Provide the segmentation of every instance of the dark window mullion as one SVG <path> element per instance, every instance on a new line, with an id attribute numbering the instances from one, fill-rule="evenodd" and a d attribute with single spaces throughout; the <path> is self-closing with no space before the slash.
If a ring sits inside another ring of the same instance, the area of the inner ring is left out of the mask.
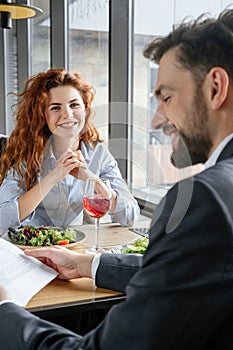
<path id="1" fill-rule="evenodd" d="M 130 123 L 130 116 L 129 105 L 132 101 L 131 90 L 132 49 L 132 39 L 133 31 L 132 10 L 133 2 L 129 0 L 110 0 L 110 12 L 109 16 L 110 20 L 109 25 L 109 100 L 110 104 L 109 113 L 109 121 L 110 125 L 109 132 L 109 146 L 112 153 L 117 160 L 122 174 L 125 179 L 127 179 L 129 172 L 129 168 L 128 168 L 130 155 L 129 151 L 128 142 Z"/>
<path id="2" fill-rule="evenodd" d="M 53 67 L 69 69 L 68 45 L 68 0 L 50 0 L 50 7 L 51 29 L 51 66 Z"/>
<path id="3" fill-rule="evenodd" d="M 6 57 L 5 46 L 4 44 L 6 39 L 5 30 L 1 29 L 0 30 L 0 58 L 1 56 L 0 65 L 0 103 L 1 107 L 0 124 L 0 133 L 5 134 L 6 134 L 6 85 L 7 87 L 6 80 L 6 66 L 5 68 L 6 61 Z"/>

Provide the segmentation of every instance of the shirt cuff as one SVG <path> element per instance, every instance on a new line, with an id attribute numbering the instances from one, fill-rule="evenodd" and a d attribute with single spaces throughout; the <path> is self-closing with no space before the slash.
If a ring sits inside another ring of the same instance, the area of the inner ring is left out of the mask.
<path id="1" fill-rule="evenodd" d="M 101 254 L 95 254 L 92 262 L 91 275 L 93 280 L 95 280 L 96 274 L 96 272 L 98 268 L 100 262 L 100 258 Z"/>

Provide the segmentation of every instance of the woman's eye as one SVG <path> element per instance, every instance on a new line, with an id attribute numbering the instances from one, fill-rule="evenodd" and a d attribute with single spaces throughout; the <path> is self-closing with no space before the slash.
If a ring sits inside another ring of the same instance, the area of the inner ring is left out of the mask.
<path id="1" fill-rule="evenodd" d="M 58 106 L 53 106 L 51 109 L 51 111 L 55 111 L 60 109 L 60 107 Z"/>
<path id="2" fill-rule="evenodd" d="M 72 103 L 71 106 L 72 108 L 76 108 L 80 107 L 80 104 L 76 102 L 74 103 Z"/>

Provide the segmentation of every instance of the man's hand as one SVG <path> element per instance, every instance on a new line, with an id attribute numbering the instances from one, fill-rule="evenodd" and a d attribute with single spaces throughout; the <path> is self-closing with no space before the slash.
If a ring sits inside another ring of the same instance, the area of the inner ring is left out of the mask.
<path id="1" fill-rule="evenodd" d="M 48 247 L 37 249 L 24 250 L 25 254 L 36 258 L 58 272 L 58 278 L 68 280 L 76 278 L 87 277 L 91 278 L 91 271 L 93 256 L 88 254 L 79 254 L 68 249 L 62 247 L 57 246 L 53 247 Z"/>
<path id="2" fill-rule="evenodd" d="M 0 285 L 0 301 L 8 300 L 12 299 L 11 298 L 6 288 Z"/>

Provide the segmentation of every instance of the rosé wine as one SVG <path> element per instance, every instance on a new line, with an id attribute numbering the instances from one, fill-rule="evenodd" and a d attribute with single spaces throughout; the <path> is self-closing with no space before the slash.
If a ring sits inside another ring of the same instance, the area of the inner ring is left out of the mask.
<path id="1" fill-rule="evenodd" d="M 110 207 L 110 201 L 109 197 L 100 195 L 95 195 L 91 196 L 85 197 L 83 199 L 83 204 L 85 209 L 90 216 L 94 218 L 99 218 L 104 216 L 108 211 Z"/>

